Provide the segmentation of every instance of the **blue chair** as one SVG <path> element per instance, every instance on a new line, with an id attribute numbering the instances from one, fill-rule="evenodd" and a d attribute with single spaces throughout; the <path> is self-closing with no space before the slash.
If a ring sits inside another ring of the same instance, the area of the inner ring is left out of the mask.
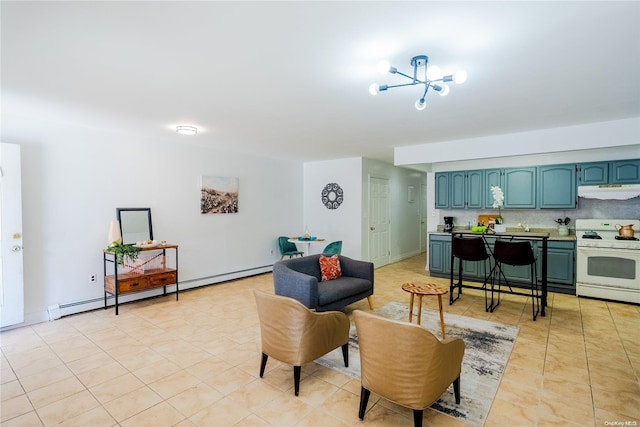
<path id="1" fill-rule="evenodd" d="M 336 241 L 329 244 L 323 249 L 322 254 L 325 255 L 341 255 L 342 241 Z"/>
<path id="2" fill-rule="evenodd" d="M 305 252 L 298 251 L 295 244 L 288 241 L 289 238 L 285 236 L 280 236 L 278 239 L 279 248 L 281 255 L 281 261 L 285 256 L 289 256 L 289 258 L 296 256 L 303 256 Z"/>

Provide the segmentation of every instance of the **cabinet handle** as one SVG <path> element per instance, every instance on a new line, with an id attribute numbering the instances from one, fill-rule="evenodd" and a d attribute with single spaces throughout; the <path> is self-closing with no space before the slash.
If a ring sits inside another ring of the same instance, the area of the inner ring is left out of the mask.
<path id="1" fill-rule="evenodd" d="M 133 283 L 131 283 L 130 286 L 133 287 L 137 286 L 140 284 L 137 282 Z"/>

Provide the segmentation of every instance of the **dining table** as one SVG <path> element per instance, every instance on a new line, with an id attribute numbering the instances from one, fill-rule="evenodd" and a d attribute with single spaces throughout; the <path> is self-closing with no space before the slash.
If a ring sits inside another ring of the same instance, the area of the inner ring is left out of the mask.
<path id="1" fill-rule="evenodd" d="M 322 238 L 315 238 L 293 237 L 287 240 L 297 245 L 299 244 L 303 245 L 304 256 L 308 256 L 310 254 L 311 244 L 316 243 L 324 243 L 326 239 Z"/>

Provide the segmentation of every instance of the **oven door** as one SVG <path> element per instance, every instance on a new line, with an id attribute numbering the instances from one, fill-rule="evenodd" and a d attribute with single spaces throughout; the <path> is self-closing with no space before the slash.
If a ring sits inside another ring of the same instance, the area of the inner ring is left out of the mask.
<path id="1" fill-rule="evenodd" d="M 577 282 L 585 284 L 599 285 L 605 287 L 634 290 L 640 291 L 640 251 L 636 250 L 584 247 L 578 247 L 577 250 L 578 255 L 576 264 L 577 272 Z"/>

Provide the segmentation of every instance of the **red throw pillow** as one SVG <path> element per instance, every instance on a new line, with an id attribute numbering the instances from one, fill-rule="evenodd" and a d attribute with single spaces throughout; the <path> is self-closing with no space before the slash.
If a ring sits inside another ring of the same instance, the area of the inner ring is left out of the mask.
<path id="1" fill-rule="evenodd" d="M 319 262 L 322 276 L 321 281 L 326 281 L 336 279 L 342 276 L 341 269 L 339 260 L 338 255 L 333 255 L 329 257 L 321 255 L 319 259 Z"/>

